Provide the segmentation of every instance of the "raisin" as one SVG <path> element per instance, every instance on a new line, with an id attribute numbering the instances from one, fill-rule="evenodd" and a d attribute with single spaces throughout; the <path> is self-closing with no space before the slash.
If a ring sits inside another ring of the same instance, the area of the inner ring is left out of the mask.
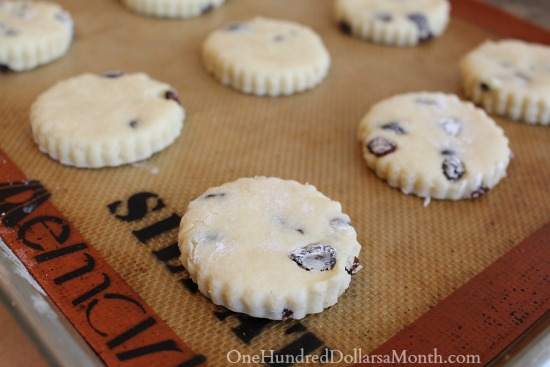
<path id="1" fill-rule="evenodd" d="M 5 29 L 4 35 L 9 37 L 13 37 L 18 35 L 20 32 L 16 29 L 10 28 L 6 30 Z"/>
<path id="2" fill-rule="evenodd" d="M 13 71 L 8 65 L 4 64 L 0 64 L 0 73 L 8 73 Z"/>
<path id="3" fill-rule="evenodd" d="M 305 247 L 294 250 L 289 254 L 289 258 L 295 262 L 298 266 L 307 271 L 313 270 L 322 271 L 327 271 L 332 269 L 336 262 L 336 252 L 333 246 L 326 244 L 320 243 L 318 244 L 312 244 Z"/>
<path id="4" fill-rule="evenodd" d="M 451 181 L 455 181 L 461 178 L 465 172 L 465 167 L 461 160 L 455 156 L 446 157 L 442 165 L 442 169 L 445 176 Z"/>
<path id="5" fill-rule="evenodd" d="M 138 122 L 137 120 L 132 120 L 129 122 L 129 126 L 134 129 L 137 128 Z"/>
<path id="6" fill-rule="evenodd" d="M 456 154 L 456 152 L 454 150 L 450 149 L 443 149 L 441 152 L 442 155 L 451 156 Z"/>
<path id="7" fill-rule="evenodd" d="M 285 320 L 289 318 L 293 315 L 293 311 L 289 309 L 285 309 L 287 308 L 283 309 L 282 316 L 282 320 Z"/>
<path id="8" fill-rule="evenodd" d="M 118 78 L 124 75 L 124 72 L 119 70 L 115 71 L 109 71 L 102 74 L 101 75 L 102 77 L 109 78 Z"/>
<path id="9" fill-rule="evenodd" d="M 459 135 L 462 130 L 464 123 L 463 121 L 455 118 L 443 118 L 438 121 L 438 124 L 440 127 L 447 135 L 455 137 Z"/>
<path id="10" fill-rule="evenodd" d="M 426 41 L 430 40 L 433 36 L 429 28 L 429 25 L 427 19 L 424 14 L 418 13 L 413 13 L 408 15 L 408 19 L 414 23 L 418 29 L 419 33 L 419 40 L 423 42 Z"/>
<path id="11" fill-rule="evenodd" d="M 227 25 L 225 28 L 226 31 L 233 32 L 245 32 L 250 31 L 250 26 L 246 23 L 234 23 Z"/>
<path id="12" fill-rule="evenodd" d="M 358 271 L 362 269 L 362 265 L 361 265 L 359 260 L 358 257 L 354 257 L 353 265 L 352 263 L 350 266 L 346 266 L 346 272 L 351 275 L 353 275 L 357 273 Z"/>
<path id="13" fill-rule="evenodd" d="M 491 87 L 486 83 L 485 82 L 481 82 L 480 84 L 480 88 L 483 92 L 487 92 L 491 91 Z"/>
<path id="14" fill-rule="evenodd" d="M 370 152 L 376 156 L 379 157 L 386 155 L 393 152 L 397 149 L 397 144 L 392 141 L 382 137 L 377 137 L 368 142 L 367 147 Z"/>
<path id="15" fill-rule="evenodd" d="M 346 34 L 350 35 L 352 34 L 352 30 L 351 26 L 348 22 L 344 21 L 342 21 L 339 23 L 339 27 L 342 32 Z"/>
<path id="16" fill-rule="evenodd" d="M 382 129 L 391 131 L 398 135 L 406 135 L 407 133 L 399 124 L 398 122 L 393 121 L 391 122 L 381 126 Z"/>
<path id="17" fill-rule="evenodd" d="M 220 193 L 215 193 L 209 194 L 204 196 L 204 200 L 205 199 L 220 198 L 225 197 L 226 193 L 222 192 Z"/>
<path id="18" fill-rule="evenodd" d="M 389 13 L 375 13 L 374 15 L 374 19 L 379 21 L 387 23 L 392 21 L 393 20 L 393 16 Z"/>
<path id="19" fill-rule="evenodd" d="M 169 90 L 165 92 L 164 97 L 165 98 L 169 100 L 172 100 L 176 102 L 180 105 L 181 105 L 181 102 L 177 93 L 173 90 Z"/>
<path id="20" fill-rule="evenodd" d="M 201 14 L 206 14 L 212 11 L 214 8 L 212 4 L 210 4 L 201 9 Z"/>
<path id="21" fill-rule="evenodd" d="M 489 190 L 489 188 L 485 186 L 481 186 L 476 189 L 470 194 L 471 199 L 476 199 L 486 194 Z"/>

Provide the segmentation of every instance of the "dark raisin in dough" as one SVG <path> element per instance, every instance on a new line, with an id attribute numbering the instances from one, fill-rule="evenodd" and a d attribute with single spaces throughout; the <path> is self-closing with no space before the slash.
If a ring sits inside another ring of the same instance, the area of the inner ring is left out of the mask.
<path id="1" fill-rule="evenodd" d="M 408 15 L 408 19 L 412 21 L 417 27 L 419 31 L 419 40 L 422 41 L 427 41 L 434 37 L 433 36 L 429 28 L 429 25 L 426 16 L 420 13 L 414 13 Z"/>
<path id="2" fill-rule="evenodd" d="M 393 152 L 397 149 L 397 144 L 392 141 L 382 137 L 376 137 L 368 142 L 367 147 L 370 152 L 376 156 L 379 157 L 386 155 Z"/>
<path id="3" fill-rule="evenodd" d="M 336 262 L 336 252 L 333 246 L 326 244 L 318 243 L 320 244 L 313 244 L 293 251 L 289 254 L 289 258 L 295 262 L 299 266 L 303 269 L 308 271 L 312 270 L 321 271 L 327 271 L 332 269 Z"/>
<path id="4" fill-rule="evenodd" d="M 4 64 L 0 64 L 0 72 L 3 73 L 8 73 L 13 71 L 8 65 Z"/>
<path id="5" fill-rule="evenodd" d="M 172 100 L 176 102 L 180 105 L 181 105 L 181 102 L 177 93 L 173 90 L 169 90 L 165 92 L 164 97 L 169 100 Z"/>
<path id="6" fill-rule="evenodd" d="M 204 199 L 220 198 L 225 197 L 226 193 L 222 192 L 220 193 L 215 193 L 209 194 L 205 196 L 204 195 Z"/>
<path id="7" fill-rule="evenodd" d="M 294 313 L 292 310 L 288 309 L 285 308 L 282 313 L 282 320 L 285 320 L 291 317 Z"/>
<path id="8" fill-rule="evenodd" d="M 485 186 L 481 186 L 479 187 L 471 193 L 470 197 L 473 199 L 479 198 L 480 197 L 486 194 L 489 190 L 489 188 Z"/>
<path id="9" fill-rule="evenodd" d="M 118 78 L 123 76 L 124 74 L 124 72 L 122 71 L 118 71 L 119 70 L 115 71 L 109 71 L 102 74 L 101 75 L 102 77 L 109 78 Z"/>
<path id="10" fill-rule="evenodd" d="M 461 160 L 455 156 L 448 156 L 444 161 L 442 165 L 442 169 L 445 176 L 451 181 L 455 181 L 461 178 L 465 172 L 465 167 Z"/>
<path id="11" fill-rule="evenodd" d="M 480 85 L 480 87 L 483 92 L 487 92 L 491 91 L 491 89 L 489 85 L 483 82 Z"/>
<path id="12" fill-rule="evenodd" d="M 234 23 L 227 25 L 225 28 L 225 30 L 231 32 L 243 31 L 247 31 L 251 28 L 250 27 L 247 23 Z"/>
<path id="13" fill-rule="evenodd" d="M 392 21 L 393 20 L 393 16 L 389 13 L 375 13 L 373 18 L 379 21 L 387 23 Z"/>
<path id="14" fill-rule="evenodd" d="M 346 272 L 351 275 L 357 274 L 356 273 L 360 270 L 361 270 L 362 266 L 359 261 L 358 257 L 354 257 L 354 259 L 353 264 L 346 266 Z"/>
<path id="15" fill-rule="evenodd" d="M 214 8 L 212 4 L 210 4 L 201 9 L 201 14 L 205 14 L 211 12 Z"/>
<path id="16" fill-rule="evenodd" d="M 342 32 L 346 34 L 350 35 L 352 34 L 352 30 L 351 26 L 348 22 L 344 21 L 342 21 L 339 23 L 339 27 Z"/>
<path id="17" fill-rule="evenodd" d="M 452 149 L 443 149 L 441 152 L 442 155 L 449 156 L 455 155 L 457 153 Z"/>
<path id="18" fill-rule="evenodd" d="M 15 36 L 19 35 L 20 31 L 17 31 L 19 30 L 12 28 L 8 28 L 4 33 L 5 36 L 10 37 L 15 37 Z"/>
<path id="19" fill-rule="evenodd" d="M 394 121 L 391 122 L 381 126 L 382 129 L 385 130 L 393 131 L 395 134 L 400 135 L 406 135 L 407 133 L 400 125 L 398 122 Z"/>

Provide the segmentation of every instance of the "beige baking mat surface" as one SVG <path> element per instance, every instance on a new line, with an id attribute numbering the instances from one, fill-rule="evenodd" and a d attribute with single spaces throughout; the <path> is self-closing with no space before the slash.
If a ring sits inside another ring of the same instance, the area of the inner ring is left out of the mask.
<path id="1" fill-rule="evenodd" d="M 227 352 L 235 348 L 243 354 L 257 354 L 261 350 L 281 350 L 305 335 L 318 354 L 323 346 L 349 353 L 360 346 L 365 354 L 392 336 L 550 219 L 550 128 L 496 119 L 509 138 L 514 155 L 506 177 L 494 190 L 480 200 L 459 202 L 433 201 L 425 208 L 422 200 L 390 188 L 365 166 L 356 136 L 359 121 L 373 103 L 397 93 L 422 90 L 450 92 L 460 94 L 457 62 L 461 56 L 487 38 L 501 37 L 455 17 L 443 36 L 417 48 L 400 49 L 367 44 L 339 32 L 331 14 L 331 0 L 230 0 L 217 10 L 194 20 L 177 21 L 153 19 L 135 15 L 113 0 L 76 1 L 58 0 L 72 15 L 77 29 L 70 53 L 54 63 L 25 73 L 0 75 L 0 146 L 29 177 L 40 180 L 52 194 L 52 201 L 101 254 L 195 352 L 206 356 L 208 365 L 225 366 Z M 178 266 L 177 261 L 163 262 L 153 253 L 176 242 L 177 229 L 167 230 L 143 243 L 132 233 L 174 215 L 183 215 L 188 203 L 208 188 L 243 176 L 273 176 L 311 183 L 327 196 L 342 203 L 343 209 L 352 219 L 363 248 L 359 257 L 366 268 L 353 277 L 351 285 L 336 305 L 323 312 L 298 321 L 260 323 L 228 313 L 180 281 L 188 275 L 176 269 L 171 273 L 166 265 Z M 111 70 L 146 73 L 177 88 L 187 113 L 183 134 L 173 145 L 143 163 L 115 168 L 94 170 L 65 167 L 40 153 L 30 137 L 28 123 L 29 107 L 39 94 L 59 80 L 86 72 L 100 73 Z M 290 19 L 310 26 L 321 35 L 333 59 L 329 77 L 316 89 L 296 96 L 273 99 L 248 96 L 219 85 L 201 66 L 200 46 L 208 32 L 229 23 L 257 16 Z M 108 209 L 109 203 L 123 201 L 116 214 L 125 215 L 127 199 L 140 192 L 152 192 L 165 203 L 165 207 L 131 223 L 118 220 Z M 258 335 L 245 332 L 247 326 Z"/>

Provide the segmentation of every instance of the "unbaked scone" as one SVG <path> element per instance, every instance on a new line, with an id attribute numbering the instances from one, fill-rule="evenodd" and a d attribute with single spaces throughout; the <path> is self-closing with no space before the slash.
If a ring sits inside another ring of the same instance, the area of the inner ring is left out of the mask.
<path id="1" fill-rule="evenodd" d="M 330 56 L 319 36 L 310 28 L 290 21 L 269 19 L 261 17 L 257 17 L 249 21 L 230 24 L 223 28 L 212 32 L 205 41 L 202 48 L 203 62 L 208 72 L 212 74 L 223 84 L 245 93 L 261 96 L 270 96 L 289 95 L 315 87 L 327 76 L 330 66 Z"/>
<path id="2" fill-rule="evenodd" d="M 314 186 L 277 178 L 256 177 L 239 179 L 233 182 L 209 189 L 190 204 L 181 222 L 178 241 L 181 252 L 181 260 L 202 293 L 216 304 L 256 317 L 278 320 L 289 318 L 301 319 L 308 314 L 320 312 L 336 303 L 340 295 L 348 288 L 352 274 L 360 270 L 361 266 L 357 257 L 361 248 L 349 217 L 341 212 L 341 205 L 318 192 Z"/>
<path id="3" fill-rule="evenodd" d="M 30 119 L 32 135 L 40 150 L 65 165 L 93 168 L 116 166 L 145 159 L 170 145 L 181 133 L 185 116 L 185 112 L 174 89 L 169 85 L 152 79 L 144 73 L 126 74 L 119 72 L 110 72 L 102 75 L 84 74 L 59 82 L 40 95 L 32 105 Z"/>
<path id="4" fill-rule="evenodd" d="M 139 14 L 152 17 L 183 19 L 201 16 L 222 5 L 225 0 L 122 0 L 123 4 L 130 9 Z"/>
<path id="5" fill-rule="evenodd" d="M 39 1 L 35 2 L 27 1 L 0 1 L 0 69 L 19 72 L 29 70 L 57 59 L 66 54 L 71 44 L 73 36 L 73 22 L 70 14 L 54 3 Z"/>
<path id="6" fill-rule="evenodd" d="M 461 101 L 457 96 L 449 94 L 424 92 L 418 92 L 393 96 L 374 105 L 360 122 L 359 137 L 367 164 L 380 177 L 406 194 L 414 194 L 421 197 L 452 200 L 477 198 L 491 189 L 505 176 L 511 155 L 507 139 L 502 129 L 481 109 L 468 102 Z"/>
<path id="7" fill-rule="evenodd" d="M 335 16 L 341 30 L 346 33 L 370 42 L 394 46 L 413 46 L 439 36 L 445 31 L 450 17 L 450 5 L 448 0 L 335 0 L 334 7 Z"/>
<path id="8" fill-rule="evenodd" d="M 519 40 L 487 41 L 465 55 L 460 64 L 461 77 L 464 90 L 467 97 L 490 113 L 494 113 L 514 120 L 518 120 L 531 124 L 550 125 L 550 47 L 545 45 L 529 43 Z"/>

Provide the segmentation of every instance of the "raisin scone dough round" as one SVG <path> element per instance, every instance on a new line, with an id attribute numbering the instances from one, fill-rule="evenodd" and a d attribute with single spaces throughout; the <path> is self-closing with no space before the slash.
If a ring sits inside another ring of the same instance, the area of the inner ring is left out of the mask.
<path id="1" fill-rule="evenodd" d="M 321 39 L 311 28 L 293 22 L 257 17 L 246 22 L 234 23 L 211 33 L 204 42 L 202 50 L 204 67 L 223 84 L 245 93 L 261 96 L 270 96 L 289 95 L 316 87 L 327 75 L 331 64 L 330 56 Z"/>
<path id="2" fill-rule="evenodd" d="M 414 46 L 439 36 L 444 32 L 448 24 L 450 16 L 450 3 L 446 0 L 335 0 L 334 9 L 335 16 L 342 31 L 351 35 L 374 43 L 392 46 Z"/>
<path id="3" fill-rule="evenodd" d="M 30 117 L 32 135 L 40 150 L 66 165 L 91 168 L 120 165 L 145 159 L 170 145 L 181 133 L 185 116 L 185 111 L 180 103 L 176 92 L 170 85 L 151 79 L 148 75 L 141 73 L 127 74 L 116 72 L 99 75 L 87 73 L 59 82 L 39 96 L 32 106 Z"/>
<path id="4" fill-rule="evenodd" d="M 0 1 L 0 66 L 5 69 L 17 72 L 29 70 L 57 59 L 65 55 L 70 47 L 73 36 L 73 22 L 70 14 L 54 3 L 39 1 L 35 2 L 27 1 Z"/>
<path id="5" fill-rule="evenodd" d="M 307 314 L 320 312 L 337 302 L 339 296 L 348 288 L 351 276 L 362 268 L 357 257 L 361 247 L 357 240 L 357 236 L 348 216 L 342 213 L 340 204 L 319 193 L 314 186 L 277 178 L 256 177 L 239 179 L 233 182 L 209 189 L 190 204 L 181 222 L 178 242 L 181 252 L 181 260 L 202 293 L 216 304 L 256 317 L 278 320 L 289 318 L 301 319 Z"/>
<path id="6" fill-rule="evenodd" d="M 494 42 L 495 41 L 487 41 L 468 53 L 462 60 L 460 65 L 462 84 L 467 97 L 490 113 L 494 113 L 514 120 L 518 120 L 531 124 L 550 125 L 550 47 L 511 39 Z"/>
<path id="7" fill-rule="evenodd" d="M 146 16 L 164 18 L 183 19 L 197 17 L 207 13 L 223 4 L 225 0 L 122 0 L 122 2 L 126 7 L 139 14 Z"/>
<path id="8" fill-rule="evenodd" d="M 481 109 L 468 102 L 463 102 L 455 95 L 439 93 L 418 92 L 394 96 L 375 104 L 360 122 L 359 137 L 367 164 L 380 177 L 406 194 L 411 193 L 424 198 L 447 199 L 453 200 L 475 198 L 479 197 L 491 189 L 505 176 L 511 153 L 506 136 L 500 127 Z"/>

